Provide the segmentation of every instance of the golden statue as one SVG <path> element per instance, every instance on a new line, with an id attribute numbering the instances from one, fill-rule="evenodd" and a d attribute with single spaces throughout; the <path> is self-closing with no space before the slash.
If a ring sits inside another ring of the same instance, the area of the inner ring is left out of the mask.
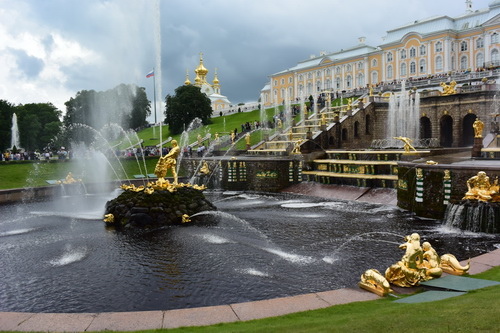
<path id="1" fill-rule="evenodd" d="M 361 280 L 358 284 L 358 286 L 364 289 L 374 293 L 380 296 L 385 296 L 388 294 L 393 292 L 388 281 L 378 270 L 374 269 L 369 269 L 361 275 Z"/>
<path id="2" fill-rule="evenodd" d="M 231 131 L 231 135 L 229 136 L 231 136 L 231 140 L 232 144 L 234 144 L 236 136 L 236 133 L 233 131 Z"/>
<path id="3" fill-rule="evenodd" d="M 477 117 L 473 124 L 473 126 L 475 138 L 482 138 L 482 134 L 484 126 L 484 123 L 478 118 Z"/>
<path id="4" fill-rule="evenodd" d="M 105 214 L 104 216 L 105 218 L 103 220 L 104 222 L 109 223 L 114 223 L 114 215 L 112 214 Z"/>
<path id="5" fill-rule="evenodd" d="M 247 132 L 245 136 L 246 145 L 250 145 L 251 138 L 250 133 Z"/>
<path id="6" fill-rule="evenodd" d="M 443 271 L 441 267 L 441 259 L 435 250 L 428 241 L 422 244 L 422 250 L 424 251 L 423 256 L 423 260 L 422 265 L 425 269 L 426 276 L 433 278 L 439 278 L 442 274 Z"/>
<path id="7" fill-rule="evenodd" d="M 467 274 L 469 269 L 470 269 L 470 259 L 466 266 L 461 266 L 459 262 L 455 256 L 451 254 L 443 254 L 440 259 L 441 261 L 441 267 L 444 272 L 449 274 L 456 275 L 462 275 Z"/>
<path id="8" fill-rule="evenodd" d="M 442 95 L 445 96 L 450 95 L 458 93 L 457 92 L 455 88 L 457 84 L 456 81 L 451 81 L 449 85 L 448 86 L 445 82 L 441 82 L 440 85 L 443 89 Z"/>
<path id="9" fill-rule="evenodd" d="M 172 147 L 169 153 L 159 159 L 156 165 L 154 173 L 159 178 L 158 180 L 160 183 L 165 181 L 164 177 L 165 177 L 169 169 L 171 169 L 174 180 L 173 185 L 178 184 L 178 178 L 176 170 L 177 160 L 180 153 L 180 148 L 178 145 L 176 140 L 171 140 Z"/>
<path id="10" fill-rule="evenodd" d="M 405 253 L 401 260 L 386 269 L 385 275 L 386 279 L 391 283 L 401 287 L 417 286 L 422 280 L 426 280 L 425 272 L 422 268 L 423 262 L 423 252 L 420 243 L 420 236 L 416 232 L 411 235 L 405 237 L 405 243 L 399 246 L 401 249 L 405 249 Z"/>
<path id="11" fill-rule="evenodd" d="M 347 109 L 348 111 L 352 110 L 353 105 L 352 104 L 353 98 L 348 98 L 347 101 L 348 102 L 347 105 Z"/>
<path id="12" fill-rule="evenodd" d="M 202 168 L 201 166 L 200 173 L 206 175 L 210 173 L 209 166 L 208 168 L 208 163 L 205 161 L 203 161 Z"/>
<path id="13" fill-rule="evenodd" d="M 300 146 L 303 141 L 302 139 L 295 141 L 294 147 L 291 153 L 292 154 L 301 154 L 301 151 Z"/>
<path id="14" fill-rule="evenodd" d="M 214 137 L 214 141 L 218 142 L 219 140 L 219 136 L 218 132 L 216 132 Z"/>
<path id="15" fill-rule="evenodd" d="M 184 214 L 180 217 L 182 218 L 181 222 L 184 223 L 192 222 L 191 221 L 191 220 L 188 214 Z"/>
<path id="16" fill-rule="evenodd" d="M 321 125 L 326 125 L 327 123 L 326 117 L 325 113 L 322 113 L 321 116 Z"/>
<path id="17" fill-rule="evenodd" d="M 418 151 L 411 145 L 412 141 L 410 138 L 406 137 L 398 136 L 400 137 L 392 137 L 395 139 L 400 140 L 404 143 L 404 147 L 405 153 L 409 153 L 411 151 L 409 150 Z"/>
<path id="18" fill-rule="evenodd" d="M 283 127 L 282 120 L 278 118 L 277 123 L 277 127 L 280 129 Z"/>
<path id="19" fill-rule="evenodd" d="M 198 146 L 201 146 L 202 144 L 203 139 L 201 135 L 202 134 L 198 134 L 197 138 Z"/>
<path id="20" fill-rule="evenodd" d="M 467 180 L 467 186 L 468 190 L 462 200 L 477 200 L 487 202 L 500 202 L 499 188 L 498 183 L 498 179 L 495 180 L 493 185 L 490 184 L 489 178 L 484 171 L 479 171 L 476 176 L 474 176 Z"/>
<path id="21" fill-rule="evenodd" d="M 57 184 L 71 184 L 79 182 L 83 182 L 82 181 L 81 179 L 75 179 L 72 174 L 72 172 L 69 172 L 65 178 L 65 179 L 61 181 L 57 181 Z"/>

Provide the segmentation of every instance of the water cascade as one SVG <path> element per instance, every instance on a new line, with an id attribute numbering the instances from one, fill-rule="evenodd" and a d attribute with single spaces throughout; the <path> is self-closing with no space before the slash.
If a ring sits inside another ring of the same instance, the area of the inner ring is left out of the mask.
<path id="1" fill-rule="evenodd" d="M 390 142 L 395 137 L 407 137 L 413 140 L 418 140 L 420 136 L 419 131 L 419 120 L 420 96 L 418 91 L 412 92 L 413 91 L 407 92 L 405 86 L 405 81 L 403 81 L 401 91 L 399 95 L 391 94 L 389 101 L 389 112 L 387 120 L 388 121 L 387 126 L 388 130 L 387 134 L 387 138 Z M 397 146 L 402 144 L 398 140 L 394 140 L 394 145 Z"/>
<path id="2" fill-rule="evenodd" d="M 445 226 L 473 232 L 500 233 L 500 203 L 496 203 L 477 201 L 471 201 L 466 200 L 455 204 L 449 204 L 446 211 L 444 221 Z"/>

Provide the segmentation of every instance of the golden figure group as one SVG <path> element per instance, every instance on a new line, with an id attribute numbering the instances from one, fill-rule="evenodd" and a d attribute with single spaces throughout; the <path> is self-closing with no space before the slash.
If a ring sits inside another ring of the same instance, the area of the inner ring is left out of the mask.
<path id="1" fill-rule="evenodd" d="M 476 176 L 471 177 L 467 181 L 467 186 L 468 190 L 462 200 L 477 200 L 487 202 L 500 202 L 500 188 L 499 184 L 498 177 L 494 180 L 493 184 L 490 183 L 490 179 L 484 171 L 479 171 Z"/>
<path id="2" fill-rule="evenodd" d="M 457 92 L 455 88 L 457 84 L 455 81 L 451 81 L 449 85 L 448 86 L 445 82 L 441 82 L 440 85 L 443 89 L 442 95 L 444 96 L 449 95 L 456 94 Z"/>
<path id="3" fill-rule="evenodd" d="M 164 177 L 165 177 L 169 169 L 171 170 L 174 180 L 173 184 L 178 184 L 178 178 L 176 170 L 177 160 L 180 153 L 180 148 L 178 145 L 176 140 L 171 140 L 172 146 L 170 151 L 167 155 L 160 157 L 156 165 L 154 173 L 158 177 L 158 181 L 164 181 Z"/>

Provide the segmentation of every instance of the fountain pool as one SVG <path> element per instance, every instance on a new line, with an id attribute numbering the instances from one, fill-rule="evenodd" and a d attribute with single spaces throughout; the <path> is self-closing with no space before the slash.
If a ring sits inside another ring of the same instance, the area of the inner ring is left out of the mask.
<path id="1" fill-rule="evenodd" d="M 403 255 L 398 247 L 404 235 L 417 231 L 424 241 L 430 241 L 440 254 L 450 252 L 462 260 L 493 249 L 500 245 L 500 236 L 443 229 L 439 221 L 414 219 L 409 213 L 394 207 L 354 202 L 338 201 L 288 194 L 225 192 L 207 192 L 206 196 L 219 208 L 218 212 L 202 212 L 191 218 L 213 221 L 205 224 L 173 226 L 154 230 L 120 232 L 107 228 L 102 221 L 105 202 L 118 194 L 59 197 L 49 202 L 0 206 L 0 268 L 0 311 L 37 312 L 65 312 L 70 313 L 163 310 L 227 304 L 301 294 L 355 286 L 365 269 L 374 268 L 383 271 Z"/>

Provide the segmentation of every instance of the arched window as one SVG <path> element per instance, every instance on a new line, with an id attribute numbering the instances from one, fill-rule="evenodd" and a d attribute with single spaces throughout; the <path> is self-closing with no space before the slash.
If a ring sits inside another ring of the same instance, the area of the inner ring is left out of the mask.
<path id="1" fill-rule="evenodd" d="M 460 51 L 467 51 L 468 49 L 468 45 L 466 41 L 462 41 L 460 44 Z"/>
<path id="2" fill-rule="evenodd" d="M 372 62 L 372 67 L 376 67 L 378 64 L 376 59 L 373 59 Z"/>
<path id="3" fill-rule="evenodd" d="M 331 84 L 331 80 L 329 79 L 326 80 L 326 85 L 325 89 L 330 89 L 332 88 Z"/>
<path id="4" fill-rule="evenodd" d="M 461 70 L 465 70 L 468 69 L 469 65 L 468 67 L 468 61 L 467 56 L 462 56 L 460 59 L 460 68 Z"/>
<path id="5" fill-rule="evenodd" d="M 493 49 L 491 52 L 491 61 L 494 63 L 492 64 L 499 65 L 500 63 L 500 58 L 498 49 Z"/>
<path id="6" fill-rule="evenodd" d="M 336 67 L 335 72 L 336 70 L 336 74 L 340 74 L 341 70 L 340 67 Z"/>
<path id="7" fill-rule="evenodd" d="M 352 89 L 352 79 L 351 75 L 348 75 L 346 78 L 346 88 L 350 89 L 351 87 Z"/>
<path id="8" fill-rule="evenodd" d="M 378 83 L 378 71 L 373 71 L 371 77 L 372 75 L 371 79 L 371 83 L 374 84 Z"/>
<path id="9" fill-rule="evenodd" d="M 357 68 L 359 69 L 357 70 L 362 70 L 363 68 L 363 64 L 364 66 L 363 62 L 359 62 Z"/>
<path id="10" fill-rule="evenodd" d="M 387 53 L 387 62 L 392 62 L 393 60 L 393 56 L 392 52 L 388 52 L 390 53 Z"/>
<path id="11" fill-rule="evenodd" d="M 387 67 L 387 71 L 386 75 L 388 79 L 392 79 L 393 75 L 393 69 L 392 65 L 388 65 Z"/>
<path id="12" fill-rule="evenodd" d="M 409 53 L 411 58 L 412 58 L 416 56 L 416 49 L 413 47 L 411 47 Z"/>
<path id="13" fill-rule="evenodd" d="M 282 77 L 281 82 L 282 85 L 285 84 L 285 79 L 283 78 Z"/>
<path id="14" fill-rule="evenodd" d="M 406 63 L 401 63 L 400 72 L 402 76 L 406 76 L 407 74 L 407 67 Z"/>
<path id="15" fill-rule="evenodd" d="M 404 49 L 400 51 L 400 58 L 402 59 L 406 59 L 407 55 L 406 50 Z"/>
<path id="16" fill-rule="evenodd" d="M 317 80 L 316 83 L 316 91 L 318 91 L 318 92 L 322 90 L 322 84 L 320 80 Z"/>
<path id="17" fill-rule="evenodd" d="M 426 47 L 425 45 L 421 45 L 420 48 L 420 55 L 422 56 L 426 55 Z"/>
<path id="18" fill-rule="evenodd" d="M 443 43 L 440 41 L 438 41 L 435 45 L 435 51 L 438 52 L 442 52 L 443 50 Z"/>
<path id="19" fill-rule="evenodd" d="M 289 77 L 288 83 L 293 83 L 293 77 Z"/>
<path id="20" fill-rule="evenodd" d="M 452 55 L 451 62 L 451 69 L 454 70 L 456 69 L 455 57 L 453 56 Z"/>
<path id="21" fill-rule="evenodd" d="M 499 43 L 499 37 L 498 32 L 497 34 L 496 32 L 492 34 L 491 37 L 491 42 L 492 44 L 497 43 Z"/>
<path id="22" fill-rule="evenodd" d="M 346 67 L 346 69 L 349 73 L 352 69 L 352 67 L 349 63 Z"/>
<path id="23" fill-rule="evenodd" d="M 416 64 L 413 60 L 410 64 L 410 74 L 415 74 L 416 72 Z"/>
<path id="24" fill-rule="evenodd" d="M 312 75 L 313 77 L 312 73 L 308 73 L 308 79 L 312 79 Z"/>
<path id="25" fill-rule="evenodd" d="M 304 87 L 301 83 L 298 87 L 299 95 L 302 96 L 304 95 Z"/>
<path id="26" fill-rule="evenodd" d="M 478 38 L 476 41 L 476 47 L 477 49 L 484 48 L 484 42 L 483 38 Z"/>
<path id="27" fill-rule="evenodd" d="M 357 76 L 357 86 L 360 87 L 361 87 L 365 85 L 365 79 L 364 74 L 360 73 Z"/>
<path id="28" fill-rule="evenodd" d="M 355 138 L 359 138 L 359 121 L 355 121 L 354 126 L 354 136 Z"/>
<path id="29" fill-rule="evenodd" d="M 335 82 L 336 89 L 340 89 L 341 87 L 341 81 L 340 77 L 336 77 Z"/>
<path id="30" fill-rule="evenodd" d="M 436 71 L 442 71 L 443 69 L 443 58 L 441 56 L 437 56 L 435 62 Z"/>
<path id="31" fill-rule="evenodd" d="M 421 59 L 419 63 L 419 72 L 422 73 L 426 73 L 427 69 L 426 68 L 426 63 L 425 59 Z"/>
<path id="32" fill-rule="evenodd" d="M 294 88 L 290 87 L 288 89 L 288 95 L 289 99 L 292 99 L 293 97 L 293 89 Z"/>
<path id="33" fill-rule="evenodd" d="M 303 81 L 303 76 L 301 73 L 299 76 L 299 81 Z"/>
<path id="34" fill-rule="evenodd" d="M 310 95 L 313 93 L 313 89 L 312 88 L 313 86 L 311 82 L 310 81 L 307 85 L 307 94 Z"/>
<path id="35" fill-rule="evenodd" d="M 327 68 L 329 69 L 326 69 L 326 75 L 329 76 L 331 75 L 331 69 Z"/>
<path id="36" fill-rule="evenodd" d="M 281 98 L 282 100 L 285 99 L 286 94 L 285 96 L 285 90 L 283 87 L 281 90 Z"/>
<path id="37" fill-rule="evenodd" d="M 482 53 L 478 53 L 476 56 L 476 67 L 484 67 L 484 55 Z"/>

